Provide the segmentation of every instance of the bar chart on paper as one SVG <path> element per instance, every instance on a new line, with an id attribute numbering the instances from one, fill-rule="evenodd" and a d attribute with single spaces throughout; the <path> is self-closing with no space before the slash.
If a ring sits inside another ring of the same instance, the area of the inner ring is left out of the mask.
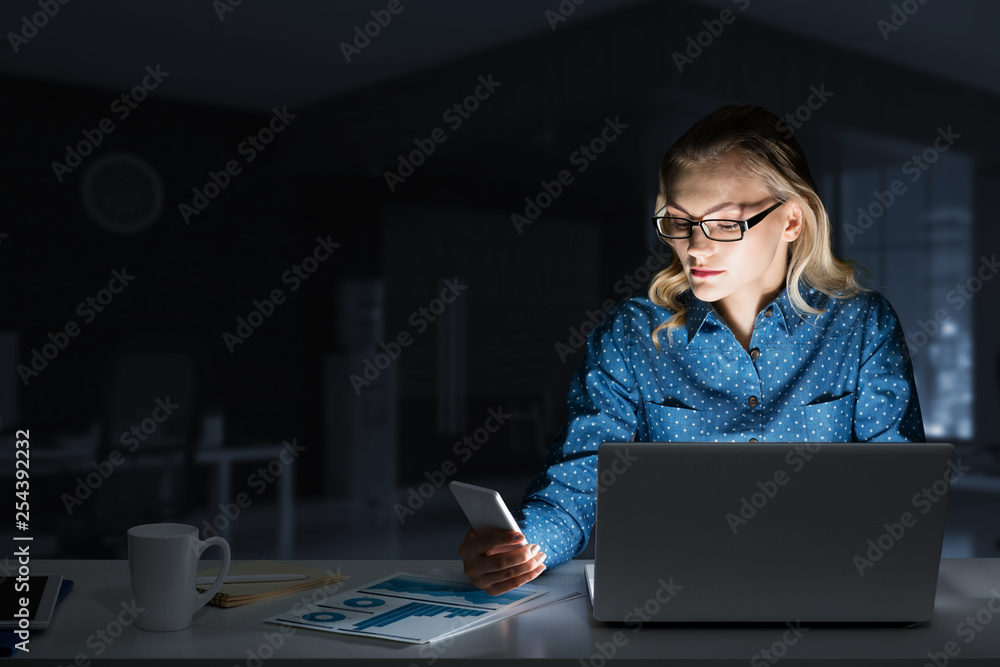
<path id="1" fill-rule="evenodd" d="M 353 629 L 358 630 L 365 630 L 371 627 L 386 627 L 405 620 L 410 617 L 423 617 L 443 615 L 443 618 L 454 618 L 480 616 L 487 614 L 486 610 L 466 609 L 457 609 L 450 607 L 417 602 L 412 602 L 390 612 L 381 614 L 373 618 L 356 623 Z"/>
<path id="2" fill-rule="evenodd" d="M 387 580 L 360 590 L 364 592 L 379 593 L 391 595 L 402 595 L 437 602 L 446 602 L 451 604 L 480 606 L 491 609 L 496 609 L 523 601 L 533 594 L 529 591 L 517 589 L 496 596 L 492 596 L 471 584 L 414 576 L 395 576 Z"/>

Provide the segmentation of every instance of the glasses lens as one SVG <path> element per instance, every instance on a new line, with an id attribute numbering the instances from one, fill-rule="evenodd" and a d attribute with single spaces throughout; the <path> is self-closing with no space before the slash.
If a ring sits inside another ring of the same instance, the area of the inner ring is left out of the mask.
<path id="1" fill-rule="evenodd" d="M 690 236 L 692 226 L 691 221 L 684 218 L 668 217 L 657 218 L 659 232 L 664 236 L 679 238 L 685 238 Z"/>
<path id="2" fill-rule="evenodd" d="M 709 238 L 716 240 L 728 241 L 741 239 L 742 235 L 742 231 L 739 222 L 727 220 L 712 220 L 708 221 L 704 221 L 704 225 L 707 229 Z"/>

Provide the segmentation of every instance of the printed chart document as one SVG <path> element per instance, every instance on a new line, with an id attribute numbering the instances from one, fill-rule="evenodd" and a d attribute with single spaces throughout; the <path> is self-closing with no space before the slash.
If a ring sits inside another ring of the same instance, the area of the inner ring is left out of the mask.
<path id="1" fill-rule="evenodd" d="M 413 643 L 423 643 L 436 640 L 564 599 L 575 597 L 572 593 L 556 599 L 537 600 L 548 593 L 548 589 L 527 584 L 497 596 L 492 596 L 453 574 L 438 571 L 430 574 L 417 574 L 398 572 L 355 589 L 334 595 L 305 608 L 298 607 L 288 612 L 269 618 L 264 621 L 338 633 L 374 637 Z"/>

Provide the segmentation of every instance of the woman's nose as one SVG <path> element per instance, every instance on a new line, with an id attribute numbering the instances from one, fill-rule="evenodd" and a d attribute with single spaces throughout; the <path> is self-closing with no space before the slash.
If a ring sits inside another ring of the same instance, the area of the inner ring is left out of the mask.
<path id="1" fill-rule="evenodd" d="M 707 237 L 702 229 L 700 225 L 693 225 L 691 236 L 687 239 L 688 243 L 688 252 L 695 255 L 704 256 L 712 254 L 715 248 L 715 242 Z"/>

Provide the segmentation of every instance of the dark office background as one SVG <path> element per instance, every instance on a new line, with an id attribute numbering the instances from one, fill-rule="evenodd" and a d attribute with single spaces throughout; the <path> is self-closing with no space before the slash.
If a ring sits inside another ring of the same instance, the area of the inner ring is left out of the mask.
<path id="1" fill-rule="evenodd" d="M 468 2 L 271 2 L 130 0 L 65 4 L 17 0 L 0 9 L 2 108 L 0 406 L 6 494 L 14 494 L 14 431 L 31 429 L 31 528 L 38 556 L 103 557 L 123 554 L 123 526 L 172 518 L 229 536 L 236 557 L 454 557 L 466 522 L 442 482 L 457 479 L 498 488 L 514 506 L 564 420 L 567 384 L 583 357 L 580 342 L 606 301 L 644 293 L 649 271 L 666 263 L 649 221 L 662 153 L 696 119 L 724 103 L 757 104 L 791 117 L 836 226 L 836 251 L 871 268 L 870 286 L 883 291 L 900 315 L 910 346 L 928 439 L 953 442 L 976 476 L 954 486 L 945 551 L 951 555 L 998 556 L 1000 357 L 995 200 L 1000 184 L 1000 54 L 994 46 L 1000 8 L 985 0 L 805 3 L 790 0 Z M 131 428 L 145 445 L 116 455 Z M 546 200 L 564 169 L 573 178 Z"/>

